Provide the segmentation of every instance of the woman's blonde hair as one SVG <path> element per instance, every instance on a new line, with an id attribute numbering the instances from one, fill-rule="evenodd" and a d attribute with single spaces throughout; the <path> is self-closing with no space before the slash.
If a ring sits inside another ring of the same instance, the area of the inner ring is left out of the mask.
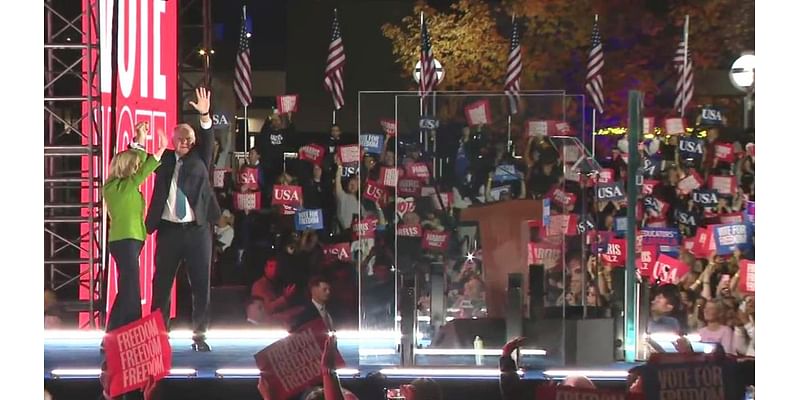
<path id="1" fill-rule="evenodd" d="M 113 158 L 112 157 L 108 179 L 122 179 L 132 176 L 138 169 L 140 164 L 139 157 L 135 150 L 127 150 L 116 154 Z"/>

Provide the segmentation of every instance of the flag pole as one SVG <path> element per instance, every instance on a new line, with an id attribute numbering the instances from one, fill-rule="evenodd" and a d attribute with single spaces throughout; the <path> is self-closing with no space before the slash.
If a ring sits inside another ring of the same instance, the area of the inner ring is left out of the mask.
<path id="1" fill-rule="evenodd" d="M 244 126 L 243 131 L 244 129 L 243 140 L 244 144 L 243 151 L 245 152 L 249 151 L 248 141 L 249 137 L 248 111 L 247 113 L 248 106 L 246 104 L 244 107 Z"/>
<path id="2" fill-rule="evenodd" d="M 591 130 L 592 140 L 592 157 L 596 159 L 596 153 L 595 155 L 596 147 L 596 108 L 592 106 L 592 126 Z M 594 20 L 595 24 L 597 24 L 599 18 L 597 13 L 596 15 L 595 13 Z"/>
<path id="3" fill-rule="evenodd" d="M 424 114 L 424 92 L 420 93 L 419 107 L 420 111 L 418 112 L 421 118 Z M 419 79 L 421 83 L 424 78 L 424 67 L 421 62 L 423 62 L 421 52 L 420 55 L 420 74 Z M 422 27 L 424 23 L 424 15 L 422 11 L 420 13 L 420 24 L 421 36 L 422 34 Z M 423 133 L 422 129 L 419 132 L 419 140 L 421 143 L 424 142 Z"/>
<path id="4" fill-rule="evenodd" d="M 332 124 L 336 125 L 336 109 L 334 109 L 332 113 Z"/>
<path id="5" fill-rule="evenodd" d="M 511 102 L 513 101 L 509 97 L 509 113 L 507 119 L 507 152 L 511 153 L 512 143 L 512 134 L 511 129 L 512 117 Z M 512 30 L 515 22 L 515 12 L 512 16 Z M 512 32 L 512 37 L 514 33 Z M 512 38 L 513 43 L 513 37 Z M 511 55 L 511 53 L 508 54 Z"/>
<path id="6" fill-rule="evenodd" d="M 688 53 L 689 27 L 689 17 L 688 13 L 685 17 L 684 31 L 683 34 L 684 48 L 683 67 L 682 71 L 684 86 L 686 85 L 686 78 L 688 77 L 687 68 L 689 54 Z M 684 116 L 684 111 L 686 107 L 686 100 L 684 97 L 681 106 L 681 118 L 685 117 Z M 683 96 L 683 94 L 680 95 Z"/>
<path id="7" fill-rule="evenodd" d="M 336 123 L 336 104 L 334 104 L 334 108 L 332 112 L 332 125 L 335 125 Z M 334 8 L 334 19 L 338 21 L 338 9 L 336 8 Z"/>

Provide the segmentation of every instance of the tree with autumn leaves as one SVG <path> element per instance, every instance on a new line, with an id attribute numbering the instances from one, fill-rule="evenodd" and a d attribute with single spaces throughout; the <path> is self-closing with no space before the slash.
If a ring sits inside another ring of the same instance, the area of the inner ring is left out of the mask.
<path id="1" fill-rule="evenodd" d="M 661 117 L 670 115 L 674 97 L 675 71 L 671 62 L 682 34 L 684 14 L 691 17 L 689 46 L 696 70 L 728 69 L 730 64 L 742 51 L 755 49 L 754 1 L 713 0 L 697 1 L 551 0 L 547 1 L 505 0 L 493 6 L 482 0 L 457 0 L 444 10 L 431 7 L 424 1 L 418 1 L 413 8 L 414 14 L 403 18 L 400 24 L 383 24 L 383 35 L 392 42 L 395 59 L 410 80 L 411 67 L 418 61 L 420 37 L 419 14 L 424 11 L 432 39 L 434 55 L 445 66 L 446 76 L 439 90 L 479 90 L 502 91 L 511 29 L 511 16 L 515 15 L 522 23 L 521 38 L 523 69 L 521 85 L 523 90 L 565 90 L 569 93 L 584 93 L 585 70 L 594 15 L 598 13 L 605 58 L 602 74 L 605 88 L 606 112 L 598 122 L 600 126 L 625 124 L 627 116 L 627 91 L 640 90 L 645 93 L 646 114 Z M 695 105 L 710 100 L 695 95 Z"/>

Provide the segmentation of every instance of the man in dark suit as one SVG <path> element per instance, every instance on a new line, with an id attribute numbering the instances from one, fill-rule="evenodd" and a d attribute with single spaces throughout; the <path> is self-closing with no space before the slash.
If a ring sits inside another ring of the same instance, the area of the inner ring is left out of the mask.
<path id="1" fill-rule="evenodd" d="M 196 138 L 193 128 L 185 123 L 177 125 L 173 131 L 173 142 L 175 150 L 167 150 L 162 157 L 160 166 L 156 171 L 154 188 L 145 222 L 148 234 L 159 230 L 156 241 L 155 270 L 153 285 L 152 310 L 160 309 L 168 327 L 170 304 L 170 294 L 180 261 L 184 261 L 188 272 L 192 292 L 193 350 L 198 351 L 211 351 L 204 339 L 207 328 L 210 297 L 210 269 L 212 249 L 211 226 L 219 219 L 221 212 L 210 184 L 209 172 L 212 167 L 213 144 L 212 122 L 209 115 L 210 103 L 210 92 L 200 87 L 196 92 L 197 100 L 189 104 L 200 113 L 200 135 Z"/>
<path id="2" fill-rule="evenodd" d="M 325 323 L 326 328 L 330 331 L 335 331 L 334 323 L 328 309 L 328 305 L 331 295 L 331 283 L 329 279 L 320 275 L 316 275 L 310 278 L 308 285 L 310 290 L 310 300 L 305 300 L 287 322 L 289 326 L 288 331 L 291 333 L 296 331 L 305 324 L 319 318 Z"/>

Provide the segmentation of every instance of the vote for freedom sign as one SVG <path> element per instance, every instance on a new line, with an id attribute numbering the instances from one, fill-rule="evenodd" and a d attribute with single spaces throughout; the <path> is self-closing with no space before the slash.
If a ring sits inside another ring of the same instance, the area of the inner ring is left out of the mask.
<path id="1" fill-rule="evenodd" d="M 171 367 L 171 348 L 160 310 L 156 311 L 139 320 L 107 333 L 103 340 L 106 356 L 109 393 L 113 398 L 131 391 L 144 388 L 151 376 L 157 381 L 167 376 Z"/>

